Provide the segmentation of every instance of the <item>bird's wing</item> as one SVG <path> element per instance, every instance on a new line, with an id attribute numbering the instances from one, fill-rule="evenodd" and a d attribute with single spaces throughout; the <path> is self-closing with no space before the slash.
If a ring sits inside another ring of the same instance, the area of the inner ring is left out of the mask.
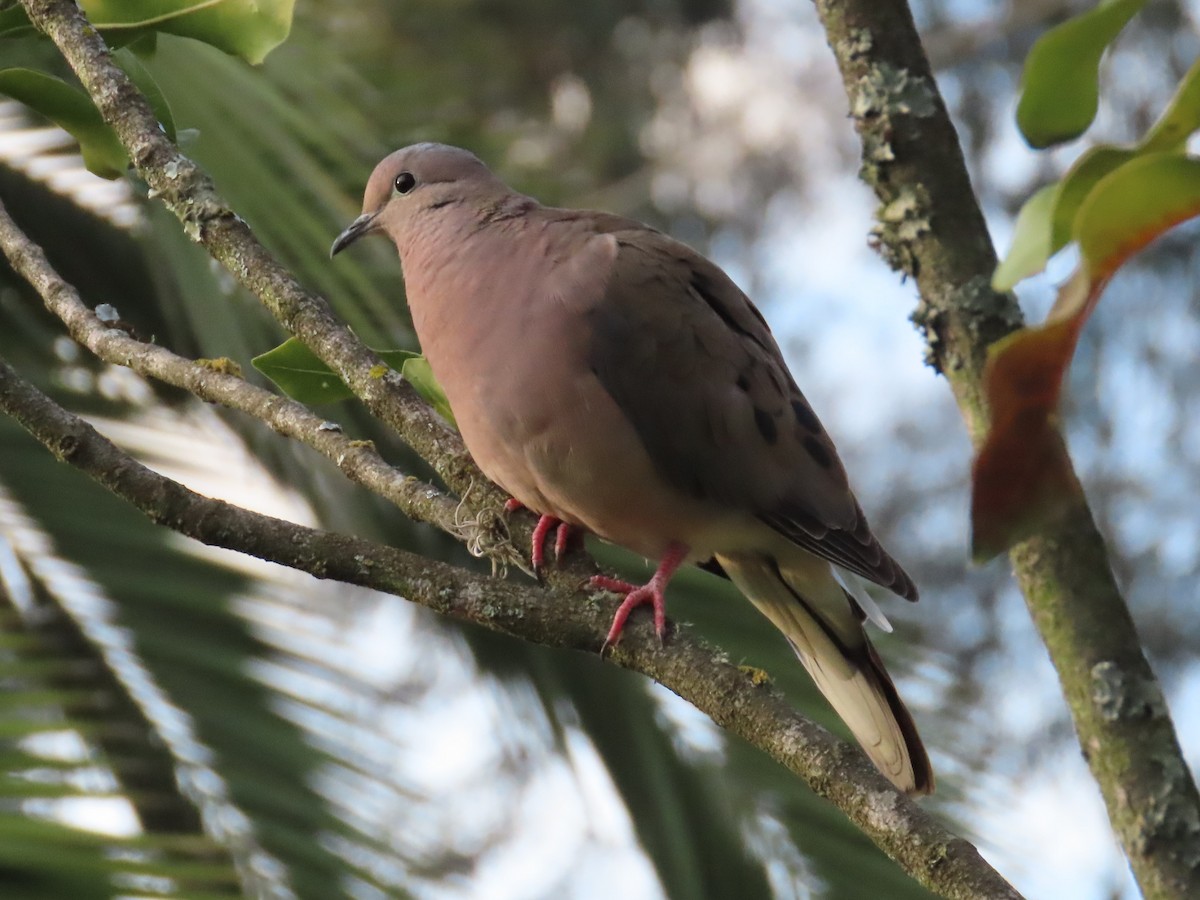
<path id="1" fill-rule="evenodd" d="M 690 248 L 656 231 L 613 217 L 598 217 L 595 228 L 616 240 L 618 246 L 602 300 L 590 310 L 589 365 L 634 427 L 662 478 L 687 495 L 745 510 L 805 550 L 915 601 L 918 592 L 906 573 L 880 546 L 853 494 L 834 445 L 791 376 L 767 324 L 748 298 L 719 267 Z"/>

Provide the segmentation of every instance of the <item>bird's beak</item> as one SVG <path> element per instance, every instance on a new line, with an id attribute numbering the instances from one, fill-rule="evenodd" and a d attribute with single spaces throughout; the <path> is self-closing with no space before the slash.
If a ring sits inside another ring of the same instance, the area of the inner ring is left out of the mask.
<path id="1" fill-rule="evenodd" d="M 330 252 L 331 258 L 362 236 L 372 231 L 377 227 L 375 221 L 379 212 L 365 213 L 354 220 L 333 242 Z"/>

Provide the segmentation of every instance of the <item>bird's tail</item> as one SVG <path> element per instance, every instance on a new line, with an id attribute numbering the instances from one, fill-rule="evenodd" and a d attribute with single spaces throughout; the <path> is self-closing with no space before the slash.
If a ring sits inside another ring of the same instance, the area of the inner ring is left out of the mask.
<path id="1" fill-rule="evenodd" d="M 764 554 L 738 554 L 716 557 L 733 582 L 776 627 L 783 632 L 816 684 L 877 767 L 900 789 L 921 795 L 932 792 L 935 783 L 932 768 L 914 722 L 862 626 L 864 612 L 837 581 L 829 564 L 800 550 L 784 563 Z"/>

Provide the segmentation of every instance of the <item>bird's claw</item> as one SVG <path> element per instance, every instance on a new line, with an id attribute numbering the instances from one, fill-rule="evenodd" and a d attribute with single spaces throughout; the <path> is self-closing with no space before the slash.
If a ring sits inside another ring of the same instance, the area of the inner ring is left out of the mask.
<path id="1" fill-rule="evenodd" d="M 653 606 L 654 626 L 661 646 L 665 646 L 666 624 L 665 598 L 663 590 L 653 581 L 641 586 L 606 576 L 598 575 L 589 579 L 590 585 L 603 590 L 625 595 L 615 614 L 608 633 L 602 645 L 601 656 L 617 643 L 630 613 L 637 607 L 648 603 Z"/>
<path id="2" fill-rule="evenodd" d="M 541 582 L 545 563 L 545 545 L 550 531 L 556 529 L 553 547 L 556 561 L 561 561 L 567 552 L 574 530 L 571 524 L 549 515 L 540 515 L 532 533 L 531 548 L 531 563 L 535 577 Z M 506 515 L 528 507 L 516 498 L 509 498 L 503 508 Z"/>
<path id="3" fill-rule="evenodd" d="M 560 522 L 557 529 L 554 546 L 555 561 L 561 563 L 568 552 L 571 540 L 575 537 L 576 532 L 571 524 L 566 522 Z"/>
<path id="4" fill-rule="evenodd" d="M 540 582 L 545 562 L 545 542 L 550 531 L 561 523 L 552 516 L 541 515 L 532 533 L 532 541 L 531 560 L 534 571 Z"/>

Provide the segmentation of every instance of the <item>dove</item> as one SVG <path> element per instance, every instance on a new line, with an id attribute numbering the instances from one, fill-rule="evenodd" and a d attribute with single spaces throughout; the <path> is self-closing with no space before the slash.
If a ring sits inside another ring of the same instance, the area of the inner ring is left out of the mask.
<path id="1" fill-rule="evenodd" d="M 365 188 L 362 213 L 334 240 L 331 256 L 368 234 L 386 234 L 398 249 L 407 300 L 420 345 L 453 410 L 466 447 L 484 474 L 512 497 L 509 508 L 524 506 L 541 517 L 534 542 L 534 563 L 542 563 L 542 543 L 555 526 L 560 550 L 570 529 L 582 529 L 658 562 L 651 580 L 640 586 L 601 577 L 594 584 L 624 594 L 605 645 L 616 642 L 632 609 L 649 604 L 661 640 L 665 627 L 665 589 L 680 566 L 698 564 L 723 574 L 781 631 L 823 694 L 875 764 L 899 789 L 916 794 L 933 791 L 934 773 L 914 723 L 863 626 L 868 617 L 891 630 L 866 592 L 846 589 L 858 576 L 915 602 L 917 587 L 872 533 L 832 441 L 793 378 L 763 316 L 723 270 L 687 245 L 636 221 L 605 212 L 551 208 L 512 190 L 469 150 L 423 142 L 394 152 L 377 164 Z"/>

